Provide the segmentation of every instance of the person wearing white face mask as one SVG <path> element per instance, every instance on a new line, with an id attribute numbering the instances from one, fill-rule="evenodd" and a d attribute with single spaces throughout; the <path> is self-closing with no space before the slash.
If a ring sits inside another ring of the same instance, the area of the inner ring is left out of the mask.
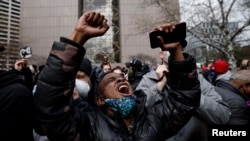
<path id="1" fill-rule="evenodd" d="M 80 97 L 80 98 L 84 99 L 88 97 L 88 94 L 90 90 L 92 87 L 91 81 L 90 78 L 92 71 L 92 65 L 90 60 L 85 58 L 82 61 L 76 76 L 75 85 L 75 89 L 73 97 L 74 101 L 75 100 Z"/>
<path id="2" fill-rule="evenodd" d="M 85 57 L 82 61 L 77 73 L 75 81 L 75 87 L 73 95 L 73 103 L 76 107 L 82 111 L 88 111 L 95 110 L 92 108 L 96 105 L 93 105 L 93 101 L 95 97 L 94 91 L 91 90 L 94 89 L 93 86 L 91 79 L 94 79 L 92 69 L 92 64 L 90 60 L 86 58 Z"/>

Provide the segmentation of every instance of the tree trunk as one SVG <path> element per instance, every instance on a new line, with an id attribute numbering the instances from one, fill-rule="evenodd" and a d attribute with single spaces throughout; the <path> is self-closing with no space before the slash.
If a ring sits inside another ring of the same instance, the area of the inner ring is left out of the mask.
<path id="1" fill-rule="evenodd" d="M 228 61 L 229 65 L 229 67 L 232 71 L 233 72 L 237 71 L 237 64 L 236 66 L 237 61 L 233 53 L 234 52 L 231 52 L 227 54 Z"/>

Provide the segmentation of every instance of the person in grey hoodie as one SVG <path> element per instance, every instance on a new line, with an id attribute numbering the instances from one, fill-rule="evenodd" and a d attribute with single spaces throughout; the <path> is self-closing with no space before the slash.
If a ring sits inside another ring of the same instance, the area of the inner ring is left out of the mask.
<path id="1" fill-rule="evenodd" d="M 200 74 L 197 75 L 199 79 L 201 88 L 201 101 L 200 106 L 187 124 L 174 136 L 166 140 L 169 141 L 178 141 L 176 140 L 185 141 L 207 141 L 208 139 L 207 128 L 208 130 L 208 125 L 224 125 L 228 123 L 230 118 L 231 112 L 228 105 L 224 102 L 219 94 L 215 91 L 214 86 L 210 83 Z M 141 89 L 146 93 L 147 97 L 147 102 L 145 106 L 152 106 L 162 100 L 163 98 L 168 96 L 169 87 L 168 86 L 167 77 L 164 77 L 164 74 L 167 74 L 168 70 L 168 55 L 165 51 L 160 53 L 160 56 L 162 60 L 162 65 L 159 65 L 157 69 L 150 72 L 143 76 L 142 80 L 141 80 L 136 89 L 138 90 Z"/>

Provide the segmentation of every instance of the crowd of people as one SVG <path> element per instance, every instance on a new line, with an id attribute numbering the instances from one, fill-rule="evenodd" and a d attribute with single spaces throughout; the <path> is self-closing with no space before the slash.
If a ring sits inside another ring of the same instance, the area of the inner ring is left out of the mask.
<path id="1" fill-rule="evenodd" d="M 101 140 L 108 141 L 113 140 L 136 141 L 140 140 L 161 141 L 207 141 L 209 137 L 208 129 L 212 126 L 219 126 L 223 127 L 233 125 L 249 126 L 250 120 L 250 71 L 249 60 L 243 59 L 240 70 L 233 72 L 229 69 L 229 63 L 225 60 L 219 59 L 208 65 L 202 67 L 202 72 L 198 72 L 195 58 L 183 51 L 188 41 L 182 41 L 171 43 L 164 43 L 162 37 L 157 37 L 161 50 L 158 57 L 163 61 L 154 70 L 147 64 L 137 59 L 133 59 L 122 66 L 112 66 L 108 60 L 103 61 L 100 66 L 94 66 L 89 59 L 84 57 L 86 52 L 84 45 L 89 39 L 104 35 L 109 29 L 109 25 L 105 16 L 97 12 L 85 12 L 80 18 L 69 37 L 61 37 L 59 41 L 55 41 L 48 56 L 46 64 L 41 66 L 29 65 L 27 59 L 17 60 L 11 71 L 0 71 L 0 141 L 15 141 L 19 140 L 30 141 L 78 141 Z M 155 26 L 152 31 L 172 32 L 177 23 L 173 22 Z"/>

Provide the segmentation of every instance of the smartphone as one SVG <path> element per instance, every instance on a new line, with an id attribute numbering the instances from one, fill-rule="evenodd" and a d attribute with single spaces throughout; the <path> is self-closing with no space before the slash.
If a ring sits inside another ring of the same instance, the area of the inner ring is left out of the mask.
<path id="1" fill-rule="evenodd" d="M 185 39 L 186 37 L 186 23 L 184 22 L 180 22 L 182 23 L 178 23 L 175 27 L 175 29 L 171 32 L 158 31 L 154 31 L 150 33 L 149 32 L 150 44 L 151 48 L 155 48 L 160 47 L 159 40 L 158 42 L 157 36 L 161 36 L 163 39 L 165 44 L 170 43 L 178 42 Z"/>
<path id="2" fill-rule="evenodd" d="M 19 52 L 21 58 L 26 58 L 27 59 L 32 57 L 32 52 L 31 47 L 28 46 L 28 47 L 21 48 Z"/>

